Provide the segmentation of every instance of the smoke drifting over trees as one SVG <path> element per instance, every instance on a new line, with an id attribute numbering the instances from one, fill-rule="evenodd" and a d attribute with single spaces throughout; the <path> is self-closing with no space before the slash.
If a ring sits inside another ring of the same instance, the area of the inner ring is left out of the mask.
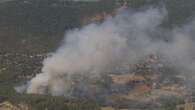
<path id="1" fill-rule="evenodd" d="M 161 26 L 164 19 L 166 19 L 167 13 L 166 9 L 162 8 L 155 8 L 151 7 L 144 10 L 136 11 L 128 9 L 120 11 L 113 17 L 111 16 L 107 18 L 101 23 L 94 23 L 84 26 L 81 28 L 67 31 L 65 35 L 64 40 L 59 48 L 50 56 L 44 60 L 43 65 L 42 72 L 35 77 L 30 81 L 26 90 L 27 93 L 43 94 L 62 95 L 66 97 L 74 97 L 75 88 L 81 87 L 82 91 L 80 94 L 83 92 L 87 94 L 91 89 L 90 84 L 95 82 L 99 80 L 101 81 L 104 76 L 116 71 L 120 71 L 122 73 L 129 70 L 131 65 L 137 64 L 140 60 L 146 57 L 151 54 L 155 54 L 161 56 L 162 60 L 170 64 L 176 69 L 177 67 L 178 73 L 183 73 L 187 74 L 194 73 L 195 60 L 194 55 L 195 45 L 194 38 L 195 20 L 188 23 L 184 26 L 172 29 L 166 29 Z M 98 85 L 96 85 L 96 89 L 98 89 L 94 91 L 100 92 Z"/>

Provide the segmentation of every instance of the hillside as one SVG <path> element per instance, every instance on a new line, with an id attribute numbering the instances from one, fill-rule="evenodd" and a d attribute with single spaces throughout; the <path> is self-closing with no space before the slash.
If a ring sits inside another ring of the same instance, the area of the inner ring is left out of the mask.
<path id="1" fill-rule="evenodd" d="M 27 82 L 39 73 L 43 65 L 42 61 L 58 48 L 61 44 L 65 33 L 70 30 L 75 28 L 79 28 L 83 26 L 94 22 L 98 23 L 105 19 L 105 17 L 112 16 L 116 13 L 114 10 L 124 5 L 135 10 L 142 10 L 149 6 L 157 7 L 159 6 L 164 7 L 168 10 L 168 15 L 161 25 L 167 29 L 171 29 L 180 26 L 193 19 L 195 10 L 195 0 L 130 0 L 126 2 L 122 0 L 102 0 L 91 2 L 82 1 L 78 2 L 62 0 L 4 0 L 0 1 L 0 110 L 78 110 L 128 110 L 128 108 L 132 108 L 146 110 L 175 110 L 177 104 L 184 104 L 185 102 L 184 98 L 188 92 L 185 88 L 188 87 L 182 84 L 189 79 L 193 82 L 195 77 L 191 76 L 168 74 L 175 71 L 165 66 L 163 68 L 159 67 L 165 75 L 154 74 L 153 69 L 152 72 L 148 69 L 143 62 L 135 66 L 131 72 L 129 72 L 125 75 L 122 73 L 111 73 L 100 81 L 94 81 L 94 83 L 101 86 L 102 90 L 109 91 L 105 99 L 100 98 L 98 101 L 96 100 L 86 98 L 79 95 L 80 99 L 72 98 L 67 99 L 62 96 L 40 95 L 33 94 L 19 93 L 14 88 Z M 89 85 L 92 89 L 91 95 L 99 93 L 93 92 L 97 89 L 93 85 Z M 153 101 L 154 99 L 159 101 L 159 103 Z M 107 90 L 110 88 L 115 88 L 112 90 Z"/>

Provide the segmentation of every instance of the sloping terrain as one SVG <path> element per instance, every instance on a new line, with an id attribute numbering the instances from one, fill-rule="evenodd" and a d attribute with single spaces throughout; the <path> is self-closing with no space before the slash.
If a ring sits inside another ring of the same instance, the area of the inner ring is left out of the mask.
<path id="1" fill-rule="evenodd" d="M 49 53 L 54 51 L 59 45 L 64 36 L 64 32 L 70 29 L 79 27 L 87 23 L 102 21 L 101 16 L 106 17 L 103 15 L 112 13 L 114 9 L 124 4 L 122 0 L 105 1 L 99 2 L 77 2 L 57 0 L 9 0 L 5 2 L 0 2 L 0 104 L 0 110 L 13 110 L 35 110 L 94 110 L 102 108 L 102 110 L 115 110 L 116 107 L 120 110 L 124 110 L 130 106 L 137 105 L 143 109 L 150 105 L 151 109 L 154 106 L 160 107 L 157 109 L 172 110 L 177 106 L 175 105 L 184 102 L 174 97 L 168 103 L 166 97 L 159 99 L 164 104 L 154 103 L 145 103 L 145 101 L 154 99 L 161 95 L 168 94 L 172 95 L 185 94 L 182 85 L 177 85 L 180 83 L 173 83 L 163 84 L 156 87 L 156 83 L 153 83 L 158 76 L 153 75 L 149 76 L 144 76 L 143 74 L 134 76 L 130 75 L 125 76 L 121 75 L 111 75 L 112 81 L 112 86 L 116 86 L 108 100 L 113 100 L 113 102 L 109 102 L 103 103 L 91 101 L 79 100 L 74 99 L 70 100 L 65 99 L 62 97 L 53 97 L 49 95 L 30 95 L 17 93 L 14 89 L 15 86 L 22 84 L 30 79 L 41 71 L 42 63 L 43 59 L 49 55 Z M 169 28 L 180 25 L 192 19 L 195 11 L 195 0 L 190 0 L 134 0 L 130 1 L 127 1 L 127 6 L 138 10 L 144 5 L 156 4 L 154 6 L 165 3 L 165 6 L 168 10 L 168 16 L 162 25 Z M 138 81 L 138 85 L 135 86 L 133 90 L 127 85 Z M 169 78 L 177 79 L 178 76 Z M 132 102 L 135 98 L 137 102 Z"/>

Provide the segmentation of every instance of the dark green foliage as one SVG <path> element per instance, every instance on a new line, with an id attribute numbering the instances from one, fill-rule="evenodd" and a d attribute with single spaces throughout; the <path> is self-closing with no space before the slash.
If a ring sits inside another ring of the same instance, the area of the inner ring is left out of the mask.
<path id="1" fill-rule="evenodd" d="M 34 74 L 39 73 L 42 65 L 41 63 L 44 58 L 48 52 L 52 52 L 58 47 L 60 42 L 64 36 L 64 31 L 77 27 L 80 27 L 82 18 L 86 16 L 92 16 L 96 14 L 104 11 L 109 12 L 115 7 L 119 4 L 123 4 L 123 0 L 101 0 L 105 2 L 72 2 L 67 0 L 63 1 L 57 0 L 25 0 L 30 2 L 24 2 L 24 0 L 15 0 L 10 2 L 0 3 L 0 102 L 7 101 L 14 103 L 20 103 L 22 102 L 30 105 L 35 110 L 96 110 L 100 107 L 96 103 L 89 101 L 81 101 L 67 100 L 63 97 L 54 97 L 46 95 L 42 95 L 22 94 L 16 93 L 13 87 L 18 84 L 26 81 L 27 79 L 22 79 L 18 77 L 21 76 L 36 75 Z M 153 7 L 162 6 L 164 5 L 168 10 L 168 14 L 167 18 L 162 25 L 170 28 L 176 26 L 181 25 L 192 19 L 195 11 L 195 0 L 127 0 L 128 6 L 135 9 L 138 9 L 143 6 L 148 7 L 146 6 L 152 5 Z M 178 99 L 172 98 L 173 99 L 168 101 L 166 100 L 162 101 L 164 108 L 156 109 L 154 110 L 174 110 Z M 97 82 L 103 88 L 109 88 L 109 85 L 105 85 L 111 80 L 106 78 L 104 80 Z M 164 72 L 168 71 L 174 73 L 174 71 L 170 71 L 167 67 Z M 39 54 L 43 56 L 35 56 Z"/>

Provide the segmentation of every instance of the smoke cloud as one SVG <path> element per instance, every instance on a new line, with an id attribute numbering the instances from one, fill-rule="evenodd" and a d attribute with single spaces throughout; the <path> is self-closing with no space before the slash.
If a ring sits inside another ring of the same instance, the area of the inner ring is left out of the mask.
<path id="1" fill-rule="evenodd" d="M 139 11 L 135 11 L 126 9 L 119 12 L 113 17 L 111 16 L 107 18 L 101 23 L 93 23 L 80 28 L 67 31 L 63 42 L 57 51 L 43 61 L 42 73 L 38 74 L 30 81 L 26 91 L 28 93 L 43 94 L 62 95 L 66 97 L 77 97 L 78 94 L 88 97 L 92 93 L 89 91 L 95 91 L 97 96 L 98 97 L 102 97 L 97 95 L 103 91 L 96 83 L 104 80 L 103 77 L 117 71 L 125 74 L 131 69 L 130 66 L 136 64 L 141 60 L 151 54 L 156 54 L 162 57 L 163 60 L 174 67 L 178 69 L 178 73 L 191 73 L 195 72 L 195 56 L 195 45 L 194 38 L 195 20 L 183 26 L 172 29 L 166 29 L 161 26 L 162 22 L 167 16 L 167 11 L 163 8 L 152 8 L 154 7 Z"/>

